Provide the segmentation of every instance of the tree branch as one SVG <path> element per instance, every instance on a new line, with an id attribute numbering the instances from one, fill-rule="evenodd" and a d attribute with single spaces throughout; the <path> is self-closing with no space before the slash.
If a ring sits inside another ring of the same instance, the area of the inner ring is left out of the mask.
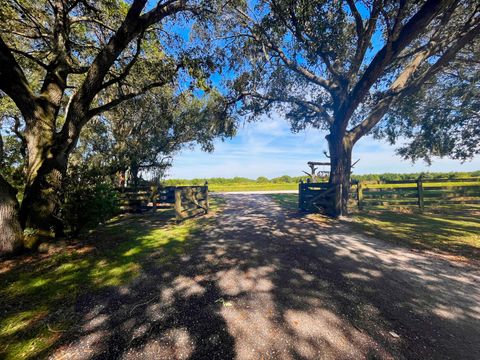
<path id="1" fill-rule="evenodd" d="M 101 89 L 104 89 L 114 84 L 119 82 L 127 77 L 131 69 L 135 63 L 139 56 L 141 48 L 142 36 L 142 34 L 140 34 L 137 39 L 136 48 L 136 50 L 131 60 L 125 67 L 123 72 L 119 75 L 107 81 L 102 84 Z"/>
<path id="2" fill-rule="evenodd" d="M 15 103 L 27 121 L 33 117 L 34 110 L 35 106 L 36 98 L 32 91 L 24 73 L 1 36 L 0 37 L 0 89 L 6 93 Z"/>
<path id="3" fill-rule="evenodd" d="M 324 108 L 310 101 L 300 99 L 296 97 L 292 96 L 276 96 L 266 95 L 260 94 L 256 92 L 252 93 L 253 92 L 247 92 L 242 94 L 245 96 L 250 96 L 255 98 L 259 98 L 265 100 L 275 102 L 292 103 L 298 105 L 303 106 L 316 113 L 323 117 L 329 124 L 333 123 L 333 119 Z"/>
<path id="4" fill-rule="evenodd" d="M 48 65 L 44 63 L 40 60 L 35 57 L 31 54 L 30 53 L 15 49 L 13 49 L 12 47 L 11 52 L 16 53 L 34 62 L 38 65 L 45 69 L 48 69 Z"/>
<path id="5" fill-rule="evenodd" d="M 106 111 L 112 110 L 114 108 L 125 101 L 132 99 L 147 92 L 149 90 L 158 87 L 164 86 L 168 81 L 161 81 L 159 82 L 155 82 L 148 85 L 144 87 L 138 91 L 125 94 L 107 103 L 102 105 L 95 108 L 90 109 L 87 114 L 86 118 L 89 119 Z"/>
<path id="6" fill-rule="evenodd" d="M 350 70 L 349 69 L 348 77 L 351 82 L 354 76 L 356 75 L 362 64 L 364 60 L 365 54 L 374 32 L 380 12 L 381 6 L 380 0 L 375 0 L 373 3 L 370 17 L 367 22 L 367 27 L 362 32 L 362 36 L 358 35 L 357 42 L 357 46 Z M 358 20 L 356 19 L 357 26 L 358 27 Z M 358 33 L 358 28 L 357 29 L 357 35 Z M 363 20 L 362 25 L 363 27 Z"/>
<path id="7" fill-rule="evenodd" d="M 359 81 L 357 83 L 339 109 L 338 126 L 344 131 L 348 125 L 348 121 L 359 104 L 361 103 L 371 87 L 378 79 L 382 74 L 386 66 L 413 40 L 424 31 L 428 24 L 447 6 L 453 1 L 451 0 L 427 0 L 416 14 L 398 31 L 398 35 L 390 41 L 377 53 Z"/>
<path id="8" fill-rule="evenodd" d="M 411 81 L 415 72 L 423 61 L 433 54 L 431 51 L 425 50 L 417 55 L 392 84 L 389 91 L 386 95 L 363 121 L 351 130 L 349 132 L 354 142 L 373 129 L 373 128 L 383 117 L 387 112 L 393 102 L 402 97 L 402 98 L 414 94 L 421 88 L 423 84 L 434 76 L 453 60 L 460 50 L 480 35 L 480 20 L 477 25 L 459 37 L 457 41 L 452 45 L 422 74 Z"/>
<path id="9" fill-rule="evenodd" d="M 92 17 L 88 17 L 84 16 L 85 17 L 74 17 L 70 18 L 70 24 L 72 25 L 83 22 L 92 23 L 94 23 L 110 31 L 115 32 L 115 29 L 104 23 L 98 19 L 96 19 Z"/>
<path id="10" fill-rule="evenodd" d="M 364 34 L 364 27 L 362 18 L 355 4 L 354 0 L 347 0 L 347 3 L 353 16 L 354 16 L 356 28 L 357 36 L 359 41 L 357 42 L 361 45 Z"/>
<path id="11" fill-rule="evenodd" d="M 301 66 L 296 62 L 289 59 L 280 47 L 273 43 L 273 42 L 266 32 L 263 30 L 261 26 L 258 27 L 267 41 L 266 42 L 257 35 L 256 35 L 254 30 L 248 24 L 244 24 L 250 31 L 255 40 L 260 43 L 267 47 L 272 51 L 276 53 L 277 55 L 287 67 L 304 77 L 311 82 L 324 88 L 331 94 L 335 85 L 334 83 L 311 72 L 307 69 Z M 236 8 L 234 9 L 247 20 L 253 23 L 256 23 L 250 16 L 240 9 Z"/>

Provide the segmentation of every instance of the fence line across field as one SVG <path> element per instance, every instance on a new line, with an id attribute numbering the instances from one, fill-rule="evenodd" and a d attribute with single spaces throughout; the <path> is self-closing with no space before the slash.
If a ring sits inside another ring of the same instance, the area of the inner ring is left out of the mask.
<path id="1" fill-rule="evenodd" d="M 350 207 L 356 206 L 360 209 L 375 209 L 401 207 L 409 207 L 418 208 L 421 212 L 426 208 L 433 208 L 450 207 L 458 205 L 464 208 L 480 209 L 480 178 L 442 179 L 427 179 L 421 178 L 415 180 L 393 181 L 386 181 L 382 183 L 375 183 L 358 181 L 352 182 L 350 189 Z M 331 186 L 327 183 L 299 183 L 299 209 L 303 211 L 316 211 L 325 201 L 325 196 Z"/>

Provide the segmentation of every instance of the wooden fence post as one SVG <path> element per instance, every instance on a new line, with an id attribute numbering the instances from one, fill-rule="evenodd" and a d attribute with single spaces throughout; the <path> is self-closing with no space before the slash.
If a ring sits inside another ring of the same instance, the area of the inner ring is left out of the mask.
<path id="1" fill-rule="evenodd" d="M 358 209 L 361 210 L 363 209 L 363 190 L 361 181 L 358 181 L 357 184 L 357 197 Z"/>
<path id="2" fill-rule="evenodd" d="M 417 188 L 418 200 L 418 204 L 421 212 L 422 211 L 423 213 L 424 207 L 424 202 L 423 185 L 423 181 L 421 175 L 417 180 Z"/>
<path id="3" fill-rule="evenodd" d="M 204 188 L 205 194 L 204 193 L 205 198 L 206 214 L 208 214 L 209 210 L 209 194 L 208 185 L 208 181 L 206 181 L 205 184 Z"/>
<path id="4" fill-rule="evenodd" d="M 298 202 L 299 210 L 303 211 L 303 200 L 302 193 L 303 185 L 303 181 L 300 181 L 299 186 Z"/>
<path id="5" fill-rule="evenodd" d="M 179 188 L 175 188 L 175 203 L 174 207 L 175 209 L 176 219 L 177 221 L 181 221 L 183 219 L 182 212 L 182 190 Z"/>

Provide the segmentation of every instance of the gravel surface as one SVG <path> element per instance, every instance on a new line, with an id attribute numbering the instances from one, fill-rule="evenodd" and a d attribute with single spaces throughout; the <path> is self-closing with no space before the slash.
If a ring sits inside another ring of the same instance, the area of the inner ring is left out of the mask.
<path id="1" fill-rule="evenodd" d="M 346 225 L 334 225 L 282 209 L 265 195 L 224 195 L 227 202 L 225 210 L 215 218 L 215 225 L 206 227 L 190 241 L 195 244 L 190 251 L 173 263 L 159 265 L 157 260 L 146 264 L 142 276 L 129 285 L 85 295 L 79 298 L 76 307 L 80 321 L 76 331 L 68 335 L 68 340 L 53 353 L 52 358 L 77 359 L 480 359 L 480 270 L 472 264 L 460 263 L 353 233 Z"/>

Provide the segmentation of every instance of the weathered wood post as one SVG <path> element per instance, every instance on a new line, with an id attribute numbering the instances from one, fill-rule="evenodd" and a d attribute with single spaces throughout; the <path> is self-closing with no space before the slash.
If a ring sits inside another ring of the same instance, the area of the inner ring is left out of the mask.
<path id="1" fill-rule="evenodd" d="M 298 192 L 299 190 L 298 197 L 298 206 L 301 211 L 303 211 L 303 192 L 303 180 L 300 180 L 299 187 Z"/>
<path id="2" fill-rule="evenodd" d="M 174 206 L 177 223 L 178 222 L 182 220 L 183 220 L 182 209 L 183 211 L 182 204 L 182 192 L 181 188 L 175 188 L 175 193 L 174 191 L 175 197 L 175 204 Z"/>
<path id="3" fill-rule="evenodd" d="M 208 181 L 206 181 L 204 185 L 205 197 L 206 214 L 208 214 L 209 210 L 209 196 Z"/>
<path id="4" fill-rule="evenodd" d="M 363 209 L 363 185 L 361 181 L 357 181 L 357 197 L 358 209 L 361 210 Z"/>
<path id="5" fill-rule="evenodd" d="M 424 201 L 423 184 L 423 180 L 421 175 L 417 180 L 417 187 L 418 203 L 420 211 L 423 212 L 424 210 Z"/>

